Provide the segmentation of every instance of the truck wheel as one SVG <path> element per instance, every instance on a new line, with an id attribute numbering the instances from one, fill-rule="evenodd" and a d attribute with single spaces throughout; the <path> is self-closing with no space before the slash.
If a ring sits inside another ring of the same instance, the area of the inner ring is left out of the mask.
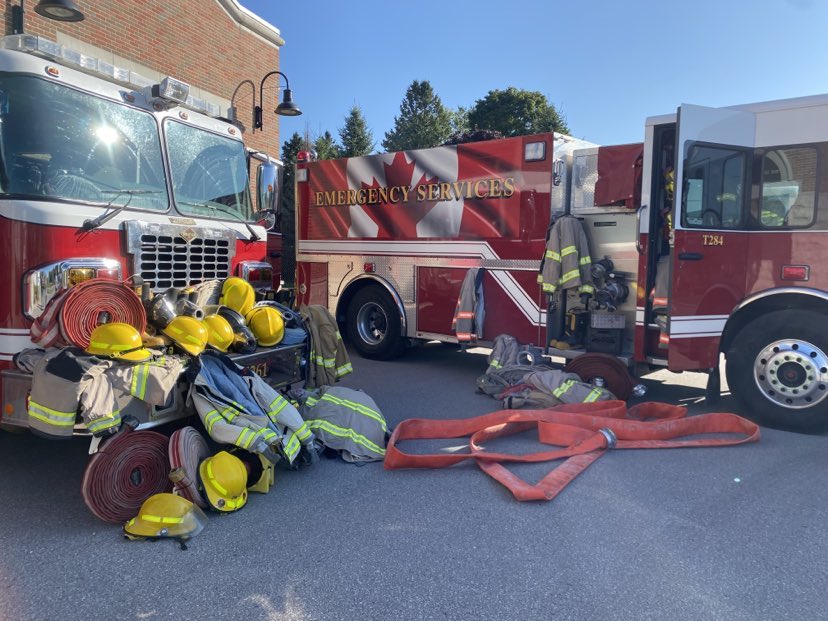
<path id="1" fill-rule="evenodd" d="M 766 426 L 802 432 L 812 432 L 828 426 L 828 333 L 825 329 L 825 315 L 811 311 L 786 310 L 773 312 L 760 317 L 749 324 L 739 333 L 726 355 L 726 374 L 731 391 L 742 406 L 744 415 Z"/>
<path id="2" fill-rule="evenodd" d="M 381 360 L 391 359 L 402 354 L 405 347 L 405 340 L 403 339 L 399 309 L 386 291 L 379 287 L 371 286 L 358 291 L 348 306 L 346 318 L 346 330 L 353 345 L 363 357 Z"/>

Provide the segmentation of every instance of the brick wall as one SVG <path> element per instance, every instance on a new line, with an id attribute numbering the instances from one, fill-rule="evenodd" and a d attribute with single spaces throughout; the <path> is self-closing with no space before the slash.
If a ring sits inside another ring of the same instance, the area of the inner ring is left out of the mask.
<path id="1" fill-rule="evenodd" d="M 104 49 L 226 99 L 230 100 L 236 87 L 244 80 L 253 80 L 257 97 L 260 80 L 268 72 L 279 68 L 279 49 L 240 25 L 214 0 L 76 0 L 86 19 L 82 22 L 66 23 L 50 20 L 33 12 L 38 0 L 29 0 L 25 4 L 24 24 L 26 33 L 37 34 L 57 42 L 64 35 Z M 278 117 L 271 112 L 276 108 L 277 76 L 273 76 L 265 83 L 264 129 L 252 134 L 251 119 L 253 89 L 248 85 L 242 86 L 234 100 L 240 119 L 247 128 L 244 139 L 248 145 L 278 157 L 279 131 Z M 20 0 L 5 0 L 5 34 L 12 34 L 11 7 Z"/>

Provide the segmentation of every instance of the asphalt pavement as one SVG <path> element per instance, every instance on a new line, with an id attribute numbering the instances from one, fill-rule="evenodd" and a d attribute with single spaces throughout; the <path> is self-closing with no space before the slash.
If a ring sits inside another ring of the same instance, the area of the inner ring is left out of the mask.
<path id="1" fill-rule="evenodd" d="M 253 494 L 244 510 L 228 516 L 211 515 L 207 527 L 183 552 L 171 541 L 135 542 L 123 540 L 118 527 L 100 522 L 85 507 L 79 489 L 87 458 L 88 441 L 51 442 L 25 434 L 0 434 L 0 619 L 261 619 L 271 621 L 422 619 L 694 619 L 761 620 L 825 618 L 825 588 L 828 583 L 828 435 L 807 436 L 763 428 L 760 443 L 736 447 L 608 452 L 551 502 L 521 503 L 470 463 L 445 470 L 384 471 L 380 462 L 359 466 L 328 459 L 301 471 L 278 471 L 276 487 L 267 495 Z M 475 391 L 474 379 L 485 371 L 485 356 L 431 343 L 392 363 L 353 358 L 354 371 L 341 384 L 362 389 L 374 398 L 391 425 L 411 417 L 462 418 L 498 410 L 498 402 Z M 649 399 L 687 405 L 692 413 L 733 410 L 730 396 L 709 407 L 698 390 L 700 375 L 659 373 L 647 380 Z M 514 467 L 517 473 L 535 482 L 549 469 L 548 463 Z M 521 447 L 532 442 L 527 436 L 502 441 Z M 450 450 L 460 442 L 441 443 Z"/>

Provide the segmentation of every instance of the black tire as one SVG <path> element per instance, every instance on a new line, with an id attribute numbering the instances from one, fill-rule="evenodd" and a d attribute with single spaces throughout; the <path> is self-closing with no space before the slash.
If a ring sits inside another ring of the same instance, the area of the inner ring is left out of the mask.
<path id="1" fill-rule="evenodd" d="M 346 331 L 350 341 L 358 352 L 365 358 L 387 360 L 400 356 L 405 350 L 406 341 L 403 337 L 400 311 L 388 292 L 377 286 L 370 286 L 357 291 L 347 308 L 346 321 Z"/>
<path id="2" fill-rule="evenodd" d="M 742 408 L 742 414 L 766 426 L 801 432 L 814 432 L 828 427 L 828 333 L 825 329 L 825 315 L 813 311 L 786 310 L 769 313 L 754 320 L 739 333 L 726 355 L 726 374 L 730 389 Z"/>

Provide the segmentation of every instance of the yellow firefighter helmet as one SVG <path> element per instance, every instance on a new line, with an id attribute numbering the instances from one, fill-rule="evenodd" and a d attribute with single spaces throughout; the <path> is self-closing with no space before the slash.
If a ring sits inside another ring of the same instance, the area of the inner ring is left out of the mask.
<path id="1" fill-rule="evenodd" d="M 235 343 L 235 335 L 233 329 L 227 319 L 219 315 L 215 314 L 205 317 L 203 321 L 207 328 L 208 332 L 208 344 L 218 350 L 226 353 L 230 347 Z"/>
<path id="2" fill-rule="evenodd" d="M 259 345 L 268 347 L 278 344 L 284 338 L 284 321 L 279 311 L 274 308 L 266 306 L 253 308 L 245 317 L 248 326 L 254 334 Z"/>
<path id="3" fill-rule="evenodd" d="M 171 338 L 178 346 L 191 355 L 197 356 L 203 352 L 207 345 L 209 340 L 209 335 L 208 330 L 203 322 L 193 317 L 185 316 L 177 316 L 161 331 L 167 336 Z"/>
<path id="4" fill-rule="evenodd" d="M 231 512 L 240 509 L 247 503 L 247 471 L 242 461 L 237 457 L 226 451 L 222 451 L 203 460 L 199 467 L 200 479 L 210 506 L 221 512 Z"/>
<path id="5" fill-rule="evenodd" d="M 249 282 L 237 277 L 230 277 L 224 281 L 219 304 L 226 306 L 238 312 L 243 316 L 247 314 L 253 306 L 255 302 L 255 293 L 252 286 Z"/>
<path id="6" fill-rule="evenodd" d="M 135 362 L 142 362 L 148 360 L 152 357 L 152 353 L 143 347 L 141 335 L 135 327 L 129 324 L 120 322 L 101 324 L 93 330 L 86 352 L 94 355 Z"/>
<path id="7" fill-rule="evenodd" d="M 123 527 L 124 535 L 129 539 L 152 538 L 178 538 L 182 540 L 190 538 L 198 534 L 204 527 L 207 521 L 207 517 L 201 509 L 185 498 L 169 493 L 160 493 L 152 496 L 143 503 L 137 516 L 129 520 Z"/>

